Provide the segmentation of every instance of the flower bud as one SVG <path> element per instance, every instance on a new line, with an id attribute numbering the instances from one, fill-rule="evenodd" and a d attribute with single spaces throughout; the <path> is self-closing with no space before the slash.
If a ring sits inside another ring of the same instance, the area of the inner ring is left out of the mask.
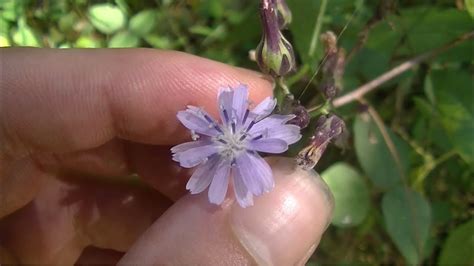
<path id="1" fill-rule="evenodd" d="M 339 136 L 343 135 L 346 130 L 344 121 L 335 115 L 331 114 L 327 116 L 324 115 L 319 118 L 316 124 L 315 134 L 312 137 L 309 145 L 299 152 L 296 159 L 298 165 L 305 169 L 311 169 L 317 164 L 327 147 L 329 143 L 333 140 L 337 141 Z"/>
<path id="2" fill-rule="evenodd" d="M 299 101 L 294 99 L 295 98 L 291 95 L 286 95 L 281 106 L 281 113 L 284 114 L 292 114 L 296 116 L 296 117 L 286 123 L 291 124 L 293 124 L 298 126 L 302 129 L 307 127 L 310 121 L 310 116 L 307 110 L 304 106 L 301 105 Z"/>
<path id="3" fill-rule="evenodd" d="M 326 99 L 333 99 L 337 94 L 339 90 L 336 86 L 334 78 L 330 77 L 325 79 L 324 79 L 319 86 L 319 89 L 323 94 Z"/>
<path id="4" fill-rule="evenodd" d="M 278 17 L 278 21 L 279 27 L 280 29 L 284 29 L 288 27 L 292 20 L 292 15 L 291 11 L 288 6 L 285 0 L 276 0 L 277 13 Z"/>
<path id="5" fill-rule="evenodd" d="M 285 39 L 280 30 L 278 20 L 278 15 L 275 0 L 262 0 L 260 12 L 263 29 L 263 33 L 262 38 L 256 50 L 257 62 L 262 72 L 272 75 L 274 77 L 284 76 L 295 68 L 295 56 L 291 44 Z"/>

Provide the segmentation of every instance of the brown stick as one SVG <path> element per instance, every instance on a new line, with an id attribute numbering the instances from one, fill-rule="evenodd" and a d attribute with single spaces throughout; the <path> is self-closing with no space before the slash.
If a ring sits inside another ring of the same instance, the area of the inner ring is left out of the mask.
<path id="1" fill-rule="evenodd" d="M 436 56 L 441 53 L 461 43 L 474 37 L 474 31 L 464 34 L 453 41 L 435 49 L 422 54 L 415 57 L 399 65 L 385 73 L 379 76 L 373 80 L 357 88 L 353 91 L 335 99 L 333 102 L 333 106 L 337 108 L 344 105 L 361 98 L 362 96 L 371 91 L 391 79 L 410 69 L 420 63 L 431 58 Z"/>

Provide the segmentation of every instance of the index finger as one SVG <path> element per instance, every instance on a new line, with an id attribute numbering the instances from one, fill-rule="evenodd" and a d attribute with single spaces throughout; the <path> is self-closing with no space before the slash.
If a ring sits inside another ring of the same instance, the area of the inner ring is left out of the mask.
<path id="1" fill-rule="evenodd" d="M 271 83 L 259 73 L 229 66 L 221 63 L 178 52 L 135 49 L 59 50 L 22 48 L 24 49 L 0 49 L 0 60 L 2 68 L 2 76 L 0 83 L 0 145 L 6 155 L 16 155 L 31 151 L 41 151 L 64 152 L 96 147 L 117 136 L 126 139 L 147 144 L 174 144 L 186 137 L 184 128 L 180 126 L 175 113 L 189 104 L 202 106 L 212 114 L 218 113 L 215 102 L 217 91 L 220 86 L 234 86 L 240 83 L 247 84 L 250 89 L 250 98 L 257 102 L 272 93 Z"/>

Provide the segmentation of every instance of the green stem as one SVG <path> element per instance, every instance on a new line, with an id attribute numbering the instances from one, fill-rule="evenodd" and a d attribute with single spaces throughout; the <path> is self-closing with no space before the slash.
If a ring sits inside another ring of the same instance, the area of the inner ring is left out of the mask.
<path id="1" fill-rule="evenodd" d="M 279 77 L 277 80 L 278 87 L 279 86 L 282 90 L 285 95 L 286 95 L 290 94 L 291 96 L 291 93 L 289 89 L 289 88 L 284 81 L 283 77 Z"/>
<path id="2" fill-rule="evenodd" d="M 311 58 L 314 54 L 316 50 L 318 42 L 317 41 L 318 37 L 319 37 L 322 25 L 324 15 L 326 10 L 328 0 L 322 0 L 321 3 L 317 19 L 315 25 L 313 33 L 310 44 L 310 47 L 308 53 Z"/>

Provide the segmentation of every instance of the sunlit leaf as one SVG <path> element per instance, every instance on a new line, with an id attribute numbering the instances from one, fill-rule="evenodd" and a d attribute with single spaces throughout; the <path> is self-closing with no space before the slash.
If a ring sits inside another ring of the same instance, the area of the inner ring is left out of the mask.
<path id="1" fill-rule="evenodd" d="M 27 25 L 25 20 L 26 19 L 22 18 L 18 21 L 18 26 L 16 30 L 13 31 L 13 33 L 12 38 L 14 43 L 19 46 L 30 46 L 37 47 L 41 46 L 35 34 L 31 28 Z"/>
<path id="2" fill-rule="evenodd" d="M 110 34 L 115 32 L 120 29 L 125 25 L 126 19 L 124 14 L 121 9 L 114 5 L 110 4 L 97 4 L 90 7 L 88 13 L 89 18 L 94 27 L 101 32 L 106 34 Z"/>
<path id="3" fill-rule="evenodd" d="M 134 34 L 127 31 L 123 31 L 125 32 L 119 32 L 114 35 L 110 40 L 108 44 L 108 47 L 112 48 L 127 47 L 136 47 L 139 45 L 140 39 Z"/>
<path id="4" fill-rule="evenodd" d="M 474 0 L 465 0 L 464 2 L 466 9 L 470 15 L 470 16 L 474 18 Z"/>
<path id="5" fill-rule="evenodd" d="M 157 10 L 153 9 L 148 9 L 140 12 L 134 15 L 130 20 L 129 27 L 130 31 L 139 36 L 144 36 L 152 31 L 155 26 L 156 20 Z"/>

